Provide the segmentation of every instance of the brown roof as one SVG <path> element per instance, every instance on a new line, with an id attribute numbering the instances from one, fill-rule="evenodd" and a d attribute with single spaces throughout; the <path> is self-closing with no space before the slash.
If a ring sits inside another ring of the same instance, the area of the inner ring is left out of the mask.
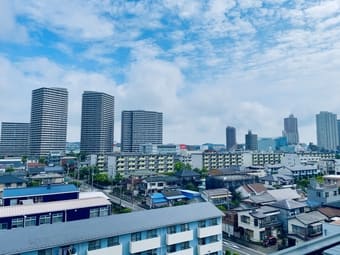
<path id="1" fill-rule="evenodd" d="M 340 209 L 329 207 L 322 207 L 317 210 L 329 218 L 336 217 L 340 217 Z"/>
<path id="2" fill-rule="evenodd" d="M 253 193 L 253 192 L 257 194 L 263 193 L 263 192 L 267 191 L 267 190 L 263 184 L 257 183 L 253 183 L 255 184 L 248 184 L 241 186 L 249 193 Z"/>

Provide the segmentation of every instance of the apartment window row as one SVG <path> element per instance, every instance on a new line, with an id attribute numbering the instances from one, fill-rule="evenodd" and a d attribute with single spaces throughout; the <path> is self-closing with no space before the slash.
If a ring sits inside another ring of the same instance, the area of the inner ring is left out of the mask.
<path id="1" fill-rule="evenodd" d="M 167 229 L 167 233 L 169 234 L 173 234 L 178 232 L 182 232 L 190 230 L 189 225 L 188 223 L 184 223 L 186 224 L 175 225 L 169 226 Z M 178 230 L 177 228 L 178 226 Z"/>
<path id="2" fill-rule="evenodd" d="M 143 251 L 145 252 L 134 253 L 134 255 L 157 255 L 157 249 L 151 249 L 153 250 Z"/>
<path id="3" fill-rule="evenodd" d="M 90 209 L 90 218 L 103 216 L 107 216 L 108 214 L 108 207 L 103 207 L 99 208 L 94 208 Z"/>
<path id="4" fill-rule="evenodd" d="M 205 245 L 211 243 L 217 242 L 219 241 L 218 239 L 218 235 L 215 235 L 211 236 L 203 238 L 199 238 L 198 241 L 199 245 Z"/>
<path id="5" fill-rule="evenodd" d="M 211 218 L 211 219 L 199 221 L 198 225 L 199 225 L 200 228 L 203 228 L 209 226 L 213 226 L 218 225 L 218 219 L 216 218 Z"/>
<path id="6" fill-rule="evenodd" d="M 167 252 L 170 253 L 179 251 L 184 250 L 190 248 L 190 245 L 188 241 L 187 242 L 183 242 L 178 244 L 168 245 L 167 248 Z"/>
<path id="7" fill-rule="evenodd" d="M 88 251 L 95 250 L 103 248 L 102 244 L 102 240 L 104 239 L 96 239 L 98 240 L 89 241 L 88 246 Z M 106 239 L 107 246 L 105 247 L 110 247 L 114 246 L 119 245 L 119 237 L 117 236 L 113 236 L 115 237 L 110 237 Z"/>

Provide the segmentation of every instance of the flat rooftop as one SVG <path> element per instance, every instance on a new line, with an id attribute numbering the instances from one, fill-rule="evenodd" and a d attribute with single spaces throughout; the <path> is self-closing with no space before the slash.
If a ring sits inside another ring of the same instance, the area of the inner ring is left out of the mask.
<path id="1" fill-rule="evenodd" d="M 17 188 L 5 188 L 2 195 L 3 199 L 10 198 L 30 196 L 34 196 L 51 194 L 64 193 L 68 193 L 79 192 L 78 188 L 75 185 L 71 184 L 59 184 L 61 185 L 51 184 L 53 185 L 41 186 L 37 187 Z"/>

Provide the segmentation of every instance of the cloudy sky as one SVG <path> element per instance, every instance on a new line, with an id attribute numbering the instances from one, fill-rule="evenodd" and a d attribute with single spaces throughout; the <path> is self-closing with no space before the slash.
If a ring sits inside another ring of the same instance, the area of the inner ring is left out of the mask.
<path id="1" fill-rule="evenodd" d="M 120 141 L 120 119 L 122 110 L 144 109 L 164 112 L 164 142 L 195 144 L 207 142 L 225 143 L 225 127 L 231 125 L 237 127 L 238 143 L 244 143 L 244 134 L 250 129 L 261 137 L 276 137 L 282 133 L 283 119 L 291 113 L 298 117 L 301 142 L 315 142 L 315 114 L 322 110 L 340 113 L 340 0 L 334 0 L 175 0 L 144 1 L 113 0 L 109 1 L 73 0 L 26 1 L 0 0 L 0 121 L 29 122 L 32 89 L 44 86 L 66 87 L 69 92 L 69 114 L 68 141 L 80 141 L 81 95 L 84 90 L 94 90 L 106 92 L 115 96 L 115 140 Z"/>

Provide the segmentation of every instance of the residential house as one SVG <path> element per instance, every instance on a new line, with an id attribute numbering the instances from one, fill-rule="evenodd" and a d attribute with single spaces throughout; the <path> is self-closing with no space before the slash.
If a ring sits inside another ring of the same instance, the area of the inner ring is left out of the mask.
<path id="1" fill-rule="evenodd" d="M 242 198 L 247 198 L 251 196 L 258 195 L 262 194 L 263 193 L 267 190 L 263 184 L 259 183 L 255 183 L 251 184 L 247 184 L 243 185 L 236 189 L 237 190 L 235 191 L 240 193 Z"/>
<path id="2" fill-rule="evenodd" d="M 336 202 L 340 200 L 340 196 L 337 184 L 331 184 L 329 185 L 325 184 L 321 184 L 319 183 L 314 180 L 312 180 L 308 188 L 307 193 L 308 198 L 307 202 L 309 206 L 314 208 L 317 207 L 334 202 Z"/>
<path id="3" fill-rule="evenodd" d="M 280 210 L 279 218 L 282 224 L 283 230 L 284 233 L 288 233 L 288 220 L 294 218 L 295 216 L 305 212 L 306 203 L 303 203 L 292 200 L 286 199 L 271 204 L 270 206 L 274 207 Z"/>
<path id="4" fill-rule="evenodd" d="M 224 188 L 219 188 L 221 189 L 213 189 L 205 190 L 201 192 L 202 198 L 206 201 L 213 203 L 215 205 L 227 205 L 230 201 L 232 196 L 229 190 Z"/>
<path id="5" fill-rule="evenodd" d="M 298 243 L 302 241 L 306 241 L 322 234 L 322 226 L 323 222 L 328 218 L 326 216 L 317 211 L 310 211 L 312 212 L 298 214 L 296 217 L 288 220 L 288 234 L 290 238 L 292 238 L 296 239 L 296 243 Z"/>
<path id="6" fill-rule="evenodd" d="M 0 192 L 4 192 L 2 191 L 6 188 L 13 188 L 22 187 L 26 187 L 27 180 L 18 177 L 14 175 L 5 174 L 7 175 L 0 175 Z"/>
<path id="7" fill-rule="evenodd" d="M 177 185 L 179 181 L 177 177 L 164 175 L 165 176 L 161 175 L 157 176 L 151 176 L 144 179 L 141 182 L 138 186 L 138 188 L 141 194 L 147 195 L 151 193 L 164 191 L 162 190 L 167 189 L 173 189 L 177 188 Z"/>
<path id="8" fill-rule="evenodd" d="M 242 238 L 249 241 L 256 242 L 261 242 L 261 243 L 270 237 L 277 237 L 281 232 L 281 223 L 279 219 L 280 210 L 276 208 L 268 206 L 264 206 L 252 210 L 242 211 L 238 213 L 238 225 L 240 232 Z"/>

